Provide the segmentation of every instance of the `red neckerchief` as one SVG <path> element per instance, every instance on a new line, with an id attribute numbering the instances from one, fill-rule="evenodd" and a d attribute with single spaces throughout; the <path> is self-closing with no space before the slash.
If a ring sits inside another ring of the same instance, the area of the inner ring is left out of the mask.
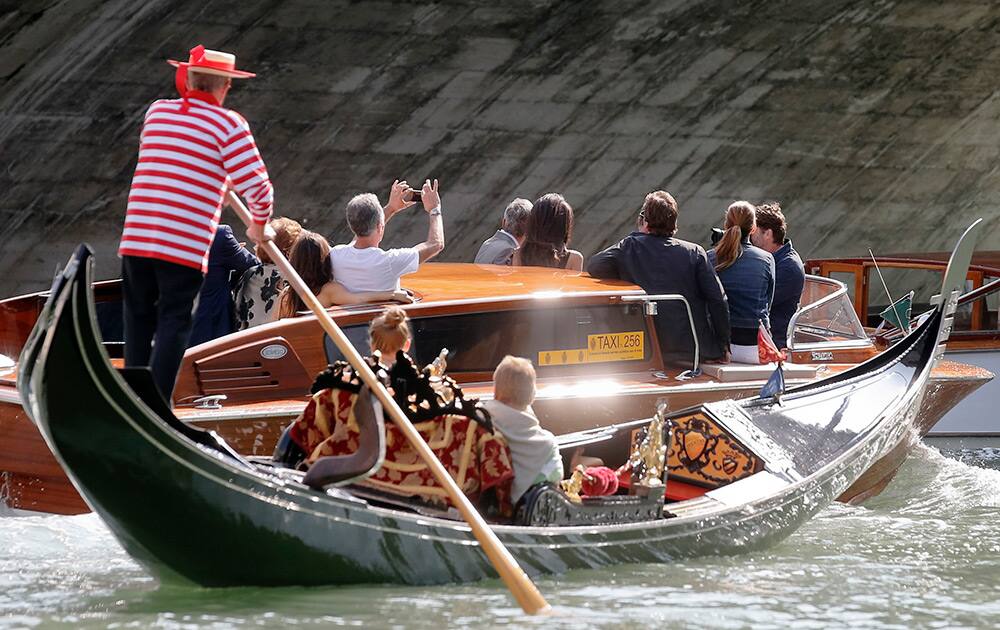
<path id="1" fill-rule="evenodd" d="M 195 90 L 188 90 L 185 96 L 185 101 L 189 99 L 195 99 L 203 101 L 216 106 L 222 106 L 213 94 L 206 92 Z"/>

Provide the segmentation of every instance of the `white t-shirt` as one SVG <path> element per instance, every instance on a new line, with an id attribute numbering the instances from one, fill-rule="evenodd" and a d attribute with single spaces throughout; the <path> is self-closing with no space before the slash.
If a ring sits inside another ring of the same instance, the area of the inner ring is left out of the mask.
<path id="1" fill-rule="evenodd" d="M 374 291 L 391 291 L 400 289 L 399 277 L 416 272 L 419 267 L 419 254 L 416 248 L 405 248 L 385 250 L 375 247 L 360 249 L 348 244 L 333 247 L 329 256 L 334 280 L 338 282 L 351 292 Z"/>

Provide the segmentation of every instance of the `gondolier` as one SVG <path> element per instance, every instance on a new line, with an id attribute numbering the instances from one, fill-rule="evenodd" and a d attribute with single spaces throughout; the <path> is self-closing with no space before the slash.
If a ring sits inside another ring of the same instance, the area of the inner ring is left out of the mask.
<path id="1" fill-rule="evenodd" d="M 187 62 L 169 61 L 176 69 L 176 86 L 182 98 L 156 100 L 146 112 L 140 139 L 138 161 L 131 186 L 120 247 L 124 303 L 125 365 L 131 367 L 150 365 L 159 390 L 169 402 L 191 328 L 192 314 L 207 266 L 208 253 L 220 218 L 222 202 L 227 186 L 232 186 L 247 202 L 254 220 L 246 235 L 255 242 L 264 237 L 264 228 L 272 212 L 273 188 L 247 122 L 240 114 L 222 106 L 234 78 L 252 78 L 255 74 L 235 69 L 235 55 L 206 49 L 199 45 L 192 49 Z"/>

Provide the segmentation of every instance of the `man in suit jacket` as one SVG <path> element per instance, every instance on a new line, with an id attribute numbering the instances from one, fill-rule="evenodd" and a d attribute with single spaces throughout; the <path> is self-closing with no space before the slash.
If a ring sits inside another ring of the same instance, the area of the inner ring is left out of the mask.
<path id="1" fill-rule="evenodd" d="M 510 265 L 513 253 L 523 242 L 525 235 L 525 229 L 532 205 L 528 199 L 516 198 L 507 207 L 504 212 L 501 228 L 491 237 L 482 244 L 474 260 L 475 264 L 487 264 Z"/>
<path id="2" fill-rule="evenodd" d="M 774 292 L 770 313 L 771 336 L 778 349 L 787 347 L 787 332 L 792 317 L 798 309 L 804 287 L 805 277 L 803 261 L 786 236 L 787 225 L 785 217 L 778 202 L 771 202 L 756 206 L 756 230 L 751 236 L 754 245 L 771 253 L 775 263 Z"/>
<path id="3" fill-rule="evenodd" d="M 679 294 L 685 297 L 690 306 L 698 341 L 701 359 L 728 363 L 730 359 L 730 326 L 728 302 L 719 279 L 702 246 L 673 237 L 677 230 L 678 207 L 673 197 L 665 191 L 656 191 L 647 195 L 639 216 L 639 228 L 616 244 L 593 256 L 588 262 L 586 271 L 595 278 L 624 280 L 639 285 L 649 294 Z M 668 301 L 658 303 L 658 314 L 654 320 L 663 357 L 669 362 L 690 365 L 695 350 L 687 310 L 678 302 Z"/>

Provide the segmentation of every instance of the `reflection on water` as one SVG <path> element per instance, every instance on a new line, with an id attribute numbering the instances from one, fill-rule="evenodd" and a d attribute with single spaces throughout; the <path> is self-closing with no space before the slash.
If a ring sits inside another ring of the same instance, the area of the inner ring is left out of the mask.
<path id="1" fill-rule="evenodd" d="M 669 565 L 637 565 L 579 572 L 541 579 L 538 585 L 558 612 L 554 618 L 525 621 L 497 581 L 472 585 L 421 588 L 385 586 L 343 588 L 215 589 L 175 586 L 161 588 L 125 554 L 96 517 L 4 516 L 0 520 L 0 626 L 146 627 L 317 626 L 423 627 L 436 629 L 457 626 L 622 627 L 627 625 L 801 627 L 846 626 L 893 627 L 922 625 L 989 626 L 1000 616 L 1000 520 L 995 517 L 1000 498 L 1000 450 L 951 452 L 952 460 L 929 448 L 919 448 L 884 494 L 861 507 L 835 504 L 778 547 L 749 555 L 691 560 Z"/>

